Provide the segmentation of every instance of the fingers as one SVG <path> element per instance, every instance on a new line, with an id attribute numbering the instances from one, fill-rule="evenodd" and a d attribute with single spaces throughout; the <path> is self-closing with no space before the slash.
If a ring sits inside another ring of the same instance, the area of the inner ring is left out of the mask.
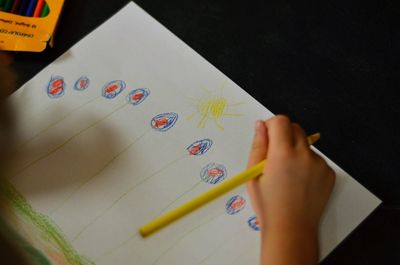
<path id="1" fill-rule="evenodd" d="M 308 147 L 308 144 L 307 137 L 303 129 L 300 125 L 296 123 L 292 123 L 292 127 L 293 133 L 294 142 L 295 146 L 302 148 L 304 147 Z"/>
<path id="2" fill-rule="evenodd" d="M 266 121 L 266 123 L 268 130 L 268 137 L 270 140 L 270 148 L 273 150 L 281 150 L 287 148 L 299 147 L 301 148 L 308 147 L 308 144 L 305 132 L 300 125 L 296 123 L 292 123 L 288 117 L 283 115 L 278 115 Z"/>
<path id="3" fill-rule="evenodd" d="M 248 161 L 248 167 L 250 167 L 265 159 L 266 157 L 267 152 L 268 148 L 268 140 L 267 129 L 264 122 L 262 121 L 257 121 L 256 123 L 255 134 Z"/>
<path id="4" fill-rule="evenodd" d="M 265 159 L 269 149 L 273 152 L 277 150 L 284 150 L 289 151 L 296 147 L 309 149 L 306 134 L 300 125 L 296 123 L 291 123 L 290 119 L 283 115 L 278 115 L 264 122 L 262 121 L 257 121 L 255 130 L 255 134 L 248 162 L 248 168 Z"/>
<path id="5" fill-rule="evenodd" d="M 278 115 L 266 121 L 266 125 L 268 129 L 268 136 L 270 143 L 270 148 L 273 150 L 278 150 L 284 148 L 292 147 L 294 143 L 293 134 L 293 129 L 289 118 L 283 115 Z"/>
<path id="6" fill-rule="evenodd" d="M 248 167 L 250 167 L 265 159 L 268 147 L 267 129 L 263 121 L 256 121 L 255 133 L 252 146 L 249 157 L 248 163 Z M 260 202 L 261 204 L 260 193 L 260 188 L 258 183 L 258 179 L 255 179 L 247 182 L 247 190 L 252 202 L 253 209 L 258 217 L 259 216 L 261 207 Z"/>

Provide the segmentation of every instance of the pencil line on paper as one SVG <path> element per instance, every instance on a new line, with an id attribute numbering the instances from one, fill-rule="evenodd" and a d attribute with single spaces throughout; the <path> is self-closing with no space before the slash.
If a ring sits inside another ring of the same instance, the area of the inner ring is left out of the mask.
<path id="1" fill-rule="evenodd" d="M 63 200 L 59 206 L 50 211 L 50 215 L 52 215 L 53 214 L 69 201 L 80 189 L 92 180 L 94 179 L 111 164 L 118 158 L 123 154 L 126 152 L 136 143 L 148 133 L 151 129 L 152 128 L 148 128 L 143 134 L 138 137 L 117 154 L 112 157 L 107 163 L 103 165 L 101 169 L 87 179 L 77 187 Z"/>
<path id="2" fill-rule="evenodd" d="M 177 201 L 180 199 L 189 192 L 196 188 L 196 187 L 203 182 L 199 181 L 188 190 L 184 192 L 162 209 L 159 214 L 160 215 L 165 211 L 172 205 Z M 104 254 L 101 258 L 105 256 L 107 256 L 111 254 L 118 249 L 128 243 L 132 240 L 138 237 L 138 233 L 136 233 L 128 239 L 123 242 L 116 247 Z"/>
<path id="3" fill-rule="evenodd" d="M 159 215 L 161 215 L 172 205 L 183 197 L 187 194 L 195 189 L 198 185 L 202 183 L 202 181 L 198 181 L 197 183 L 192 186 L 192 187 L 181 194 L 177 197 L 171 202 L 161 210 Z"/>
<path id="4" fill-rule="evenodd" d="M 88 101 L 85 102 L 65 115 L 60 119 L 52 124 L 51 124 L 40 132 L 31 138 L 20 144 L 19 143 L 19 147 L 23 146 L 34 138 L 39 134 L 63 120 L 68 116 L 77 110 L 86 105 L 90 103 L 96 99 L 100 97 L 101 96 L 97 96 L 97 97 L 92 98 Z M 81 76 L 76 82 L 74 86 L 74 89 L 78 91 L 84 91 L 89 86 L 90 82 L 90 80 L 85 76 Z M 24 123 L 26 119 L 30 120 L 31 116 L 35 116 L 40 115 L 43 113 L 47 112 L 53 105 L 47 105 L 47 107 L 43 110 L 33 113 L 29 112 L 30 115 L 23 120 L 22 123 Z M 62 77 L 60 77 L 61 79 L 57 81 L 62 81 L 60 82 L 54 82 L 60 86 L 61 84 L 61 90 L 64 90 L 66 85 Z M 52 78 L 51 78 L 49 83 L 47 86 L 51 85 L 52 83 Z M 26 109 L 30 109 L 29 107 Z M 79 87 L 77 86 L 80 85 Z"/>
<path id="5" fill-rule="evenodd" d="M 89 104 L 97 99 L 98 99 L 102 96 L 98 96 L 96 97 L 91 99 L 78 107 L 67 113 L 58 120 L 50 124 L 45 128 L 41 130 L 41 131 L 37 133 L 32 137 L 28 139 L 19 145 L 19 149 L 35 139 L 41 134 L 46 132 L 47 131 L 52 127 L 58 124 L 63 121 L 69 116 L 75 112 L 79 110 L 85 106 Z"/>
<path id="6" fill-rule="evenodd" d="M 112 209 L 116 204 L 131 192 L 139 186 L 146 182 L 150 179 L 158 174 L 167 168 L 185 157 L 187 157 L 187 154 L 184 155 L 179 157 L 171 161 L 160 169 L 153 173 L 149 176 L 141 180 L 121 195 L 110 205 L 105 209 L 91 221 L 91 222 L 84 226 L 72 240 L 72 242 L 75 242 L 86 230 L 89 227 L 102 217 L 105 213 Z"/>
<path id="7" fill-rule="evenodd" d="M 227 239 L 225 239 L 218 244 L 209 254 L 198 263 L 195 265 L 199 265 L 203 264 L 216 253 L 219 252 L 219 251 L 221 247 L 226 245 L 227 242 L 232 240 L 234 238 L 238 236 L 238 233 L 234 233 Z"/>
<path id="8" fill-rule="evenodd" d="M 203 182 L 199 181 L 191 187 L 191 188 L 180 195 L 166 206 L 160 211 L 159 215 L 164 214 L 162 213 L 168 209 L 168 208 L 185 195 L 196 188 L 196 187 Z M 138 233 L 136 233 L 128 239 L 123 242 L 116 247 L 104 254 L 101 258 L 105 256 L 107 256 L 111 254 L 118 249 L 128 243 L 135 238 L 139 237 L 138 236 Z"/>
<path id="9" fill-rule="evenodd" d="M 120 248 L 128 243 L 133 240 L 139 237 L 139 235 L 140 234 L 136 233 L 135 234 L 131 236 L 126 240 L 114 247 L 100 256 L 96 258 L 93 259 L 97 261 L 98 261 L 112 254 Z"/>
<path id="10" fill-rule="evenodd" d="M 203 226 L 211 222 L 221 215 L 223 214 L 219 213 L 213 216 L 209 219 L 202 223 L 194 227 L 185 233 L 180 237 L 172 244 L 159 256 L 157 258 L 151 265 L 156 265 L 162 258 L 167 253 L 177 245 L 184 239 L 198 229 Z"/>
<path id="11" fill-rule="evenodd" d="M 142 180 L 138 183 L 136 184 L 124 193 L 112 204 L 110 208 L 111 208 L 123 198 L 131 192 L 136 188 L 146 182 L 150 179 L 158 174 L 162 171 L 171 166 L 180 160 L 186 157 L 187 157 L 186 153 L 185 155 L 181 156 L 170 162 L 158 170 Z"/>
<path id="12" fill-rule="evenodd" d="M 113 114 L 121 109 L 126 106 L 127 106 L 127 103 L 124 103 L 117 108 L 113 111 L 108 114 L 104 117 L 98 120 L 87 127 L 81 130 L 77 133 L 67 139 L 60 145 L 53 149 L 49 152 L 37 158 L 33 161 L 22 167 L 18 172 L 14 174 L 14 177 L 22 172 L 34 164 L 44 159 L 60 149 L 70 142 L 72 140 L 80 135 L 89 129 L 92 128 L 100 123 L 109 117 Z"/>
<path id="13" fill-rule="evenodd" d="M 186 149 L 191 156 L 201 156 L 208 152 L 212 145 L 213 145 L 213 141 L 210 139 L 205 139 L 197 140 L 190 144 Z M 202 183 L 202 181 L 198 181 L 198 182 L 194 184 L 191 188 L 182 193 L 176 198 L 163 208 L 158 215 L 160 215 L 173 204 L 191 191 L 195 189 L 198 185 Z M 123 242 L 116 247 L 109 251 L 105 254 L 102 256 L 110 255 L 110 254 L 126 244 L 130 242 L 130 241 L 138 236 L 138 233 L 136 233 L 128 239 Z"/>

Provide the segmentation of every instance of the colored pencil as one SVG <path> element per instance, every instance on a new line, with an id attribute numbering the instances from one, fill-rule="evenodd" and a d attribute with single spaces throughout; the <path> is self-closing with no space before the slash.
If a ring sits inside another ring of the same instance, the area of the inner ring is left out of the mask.
<path id="1" fill-rule="evenodd" d="M 11 13 L 16 14 L 18 13 L 19 6 L 21 2 L 20 0 L 15 0 L 12 8 Z"/>
<path id="2" fill-rule="evenodd" d="M 33 16 L 36 17 L 40 17 L 42 13 L 44 5 L 45 5 L 45 0 L 38 0 Z"/>
<path id="3" fill-rule="evenodd" d="M 24 16 L 26 12 L 26 8 L 27 10 L 29 0 L 21 0 L 21 2 L 18 10 L 18 14 Z"/>
<path id="4" fill-rule="evenodd" d="M 42 17 L 46 17 L 49 13 L 50 9 L 49 11 L 49 7 L 47 3 L 45 3 L 45 4 L 42 11 L 41 16 Z"/>
<path id="5" fill-rule="evenodd" d="M 138 230 L 142 237 L 146 237 L 151 234 L 176 220 L 197 209 L 201 207 L 222 195 L 247 182 L 252 179 L 259 177 L 261 175 L 266 162 L 265 159 L 254 166 L 235 176 L 210 189 L 206 192 L 198 196 L 184 204 L 165 214 L 157 218 L 145 225 Z M 312 135 L 307 138 L 308 142 L 310 145 L 316 142 L 320 138 L 320 134 L 318 133 Z"/>
<path id="6" fill-rule="evenodd" d="M 30 17 L 32 17 L 34 13 L 35 8 L 37 0 L 30 0 L 28 6 L 27 10 L 26 11 L 25 16 Z"/>
<path id="7" fill-rule="evenodd" d="M 11 0 L 6 0 L 4 4 L 3 9 L 5 12 L 10 12 L 12 10 L 13 2 L 15 1 Z"/>

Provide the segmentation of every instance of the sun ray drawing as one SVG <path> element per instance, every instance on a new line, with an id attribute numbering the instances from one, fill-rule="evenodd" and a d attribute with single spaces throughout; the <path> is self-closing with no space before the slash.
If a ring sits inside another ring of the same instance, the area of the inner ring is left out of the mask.
<path id="1" fill-rule="evenodd" d="M 214 91 L 211 91 L 204 88 L 205 93 L 203 97 L 197 98 L 191 98 L 194 102 L 196 110 L 187 117 L 188 120 L 191 120 L 196 117 L 198 119 L 197 126 L 199 128 L 205 128 L 208 123 L 212 122 L 216 125 L 219 130 L 223 131 L 224 127 L 222 123 L 223 118 L 228 116 L 233 117 L 237 116 L 241 116 L 241 114 L 231 110 L 232 108 L 242 104 L 244 104 L 240 102 L 232 103 L 224 96 L 224 87 L 225 83 L 223 83 L 220 88 Z"/>

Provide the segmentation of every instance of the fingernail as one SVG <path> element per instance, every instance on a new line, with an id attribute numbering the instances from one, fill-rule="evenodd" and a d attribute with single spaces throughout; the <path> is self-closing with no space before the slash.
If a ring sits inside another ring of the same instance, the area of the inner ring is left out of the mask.
<path id="1" fill-rule="evenodd" d="M 263 125 L 263 121 L 259 120 L 257 122 L 256 120 L 255 131 L 257 133 L 261 130 Z"/>

